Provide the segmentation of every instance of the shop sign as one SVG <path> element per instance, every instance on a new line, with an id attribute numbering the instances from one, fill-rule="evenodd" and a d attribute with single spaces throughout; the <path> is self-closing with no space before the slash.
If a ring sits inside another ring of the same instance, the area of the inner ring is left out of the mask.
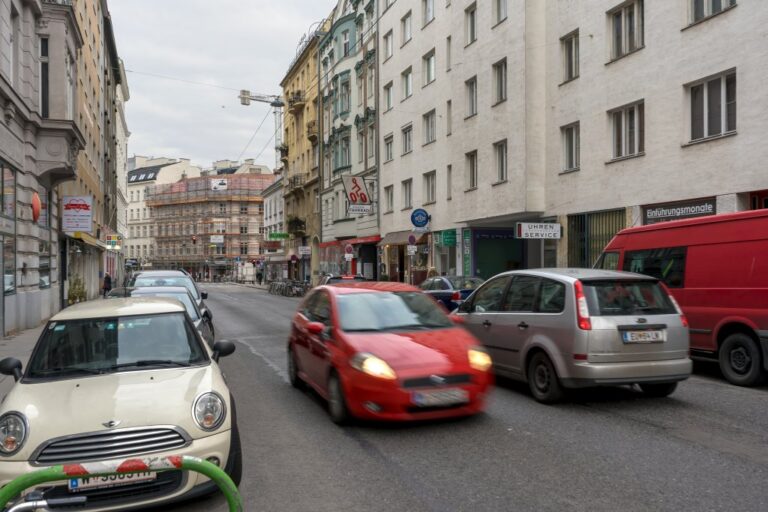
<path id="1" fill-rule="evenodd" d="M 304 256 L 311 256 L 311 247 L 309 246 L 300 246 L 299 245 L 298 250 L 299 255 Z"/>
<path id="2" fill-rule="evenodd" d="M 410 256 L 417 254 L 418 250 L 418 246 L 414 245 L 408 245 L 407 248 L 407 254 Z"/>
<path id="3" fill-rule="evenodd" d="M 365 205 L 361 205 L 349 204 L 348 209 L 348 215 L 359 214 L 368 214 L 372 212 L 372 205 L 369 204 Z"/>
<path id="4" fill-rule="evenodd" d="M 516 225 L 516 237 L 519 239 L 560 239 L 562 230 L 560 223 L 536 223 L 518 222 Z"/>
<path id="5" fill-rule="evenodd" d="M 224 244 L 224 235 L 210 235 L 210 243 L 213 244 Z"/>
<path id="6" fill-rule="evenodd" d="M 282 242 L 278 241 L 265 241 L 260 245 L 266 250 L 278 250 L 282 248 Z"/>
<path id="7" fill-rule="evenodd" d="M 353 260 L 353 254 L 349 253 L 345 253 L 347 254 L 344 254 L 344 259 L 348 262 Z"/>
<path id="8" fill-rule="evenodd" d="M 446 230 L 435 233 L 436 240 L 436 244 L 443 247 L 456 247 L 457 243 L 456 230 Z"/>
<path id="9" fill-rule="evenodd" d="M 464 276 L 472 276 L 471 246 L 472 242 L 472 234 L 471 229 L 464 229 L 462 236 L 462 251 L 463 273 Z"/>
<path id="10" fill-rule="evenodd" d="M 652 224 L 667 221 L 679 220 L 703 216 L 716 215 L 716 198 L 701 199 L 648 206 L 643 206 L 643 224 Z"/>
<path id="11" fill-rule="evenodd" d="M 367 187 L 363 178 L 349 175 L 343 175 L 342 180 L 349 206 L 348 213 L 369 213 L 372 208 L 372 199 L 368 192 Z"/>
<path id="12" fill-rule="evenodd" d="M 284 232 L 274 232 L 269 234 L 269 239 L 272 240 L 284 240 L 289 238 L 289 234 Z"/>
<path id="13" fill-rule="evenodd" d="M 426 227 L 429 222 L 430 217 L 427 211 L 423 209 L 419 208 L 412 212 L 411 217 L 411 222 L 415 228 L 422 228 Z"/>
<path id="14" fill-rule="evenodd" d="M 78 231 L 90 234 L 92 231 L 92 202 L 93 200 L 91 196 L 64 196 L 62 203 L 62 229 L 66 232 L 73 232 Z"/>

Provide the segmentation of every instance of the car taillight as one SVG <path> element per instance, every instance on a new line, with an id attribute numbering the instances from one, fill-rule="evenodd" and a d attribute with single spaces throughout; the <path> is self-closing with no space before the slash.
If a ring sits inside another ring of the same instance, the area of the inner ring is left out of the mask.
<path id="1" fill-rule="evenodd" d="M 686 317 L 678 303 L 667 287 L 663 282 L 660 282 L 661 285 L 677 312 L 680 316 L 681 323 L 685 328 L 689 327 L 689 323 Z"/>
<path id="2" fill-rule="evenodd" d="M 454 291 L 452 295 L 451 300 L 454 301 L 461 300 L 461 296 L 460 292 L 456 291 Z"/>
<path id="3" fill-rule="evenodd" d="M 584 294 L 583 286 L 581 282 L 577 280 L 574 284 L 576 303 L 577 322 L 580 329 L 585 330 L 590 330 L 592 329 L 588 306 L 586 298 Z"/>

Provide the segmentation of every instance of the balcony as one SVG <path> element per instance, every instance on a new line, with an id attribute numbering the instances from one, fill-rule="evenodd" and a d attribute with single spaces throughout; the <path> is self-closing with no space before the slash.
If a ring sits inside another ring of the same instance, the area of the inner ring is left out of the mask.
<path id="1" fill-rule="evenodd" d="M 288 95 L 288 110 L 290 114 L 297 115 L 302 112 L 304 108 L 306 103 L 306 99 L 304 93 L 301 91 L 296 91 Z"/>
<path id="2" fill-rule="evenodd" d="M 296 236 L 301 236 L 305 233 L 306 229 L 306 221 L 298 217 L 290 216 L 287 222 L 287 232 Z"/>
<path id="3" fill-rule="evenodd" d="M 42 3 L 47 4 L 52 4 L 57 5 L 68 6 L 72 7 L 73 5 L 73 0 L 42 0 Z"/>
<path id="4" fill-rule="evenodd" d="M 319 133 L 317 120 L 311 120 L 307 122 L 306 129 L 306 136 L 311 142 L 316 143 L 318 139 L 318 135 Z"/>
<path id="5" fill-rule="evenodd" d="M 284 185 L 287 194 L 297 189 L 301 189 L 307 181 L 307 173 L 297 173 L 287 178 L 287 180 Z"/>
<path id="6" fill-rule="evenodd" d="M 284 143 L 282 143 L 278 145 L 277 144 L 276 149 L 280 155 L 280 159 L 286 166 L 288 163 L 288 153 L 289 155 L 288 145 Z"/>

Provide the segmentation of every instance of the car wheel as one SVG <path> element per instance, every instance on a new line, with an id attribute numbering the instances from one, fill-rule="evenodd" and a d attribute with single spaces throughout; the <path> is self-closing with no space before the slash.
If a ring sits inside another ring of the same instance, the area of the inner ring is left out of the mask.
<path id="1" fill-rule="evenodd" d="M 300 389 L 303 387 L 303 382 L 298 374 L 298 368 L 295 355 L 293 348 L 289 345 L 287 353 L 287 364 L 288 376 L 290 384 L 295 388 Z"/>
<path id="2" fill-rule="evenodd" d="M 759 346 L 750 336 L 742 333 L 736 333 L 727 337 L 720 348 L 719 355 L 720 368 L 724 376 L 730 383 L 741 386 L 753 386 L 759 384 L 763 378 L 762 359 Z"/>
<path id="3" fill-rule="evenodd" d="M 557 402 L 563 397 L 563 390 L 560 384 L 559 379 L 553 366 L 550 360 L 546 354 L 542 352 L 538 352 L 532 358 L 528 366 L 528 371 L 527 375 L 529 387 L 534 398 L 539 402 L 549 404 Z"/>
<path id="4" fill-rule="evenodd" d="M 675 382 L 671 383 L 643 383 L 639 384 L 640 388 L 647 395 L 653 397 L 666 397 L 673 393 L 676 389 L 678 384 Z"/>
<path id="5" fill-rule="evenodd" d="M 340 380 L 336 373 L 332 373 L 329 378 L 328 383 L 328 410 L 332 421 L 338 425 L 346 424 L 350 418 L 348 410 L 346 405 L 346 401 Z"/>

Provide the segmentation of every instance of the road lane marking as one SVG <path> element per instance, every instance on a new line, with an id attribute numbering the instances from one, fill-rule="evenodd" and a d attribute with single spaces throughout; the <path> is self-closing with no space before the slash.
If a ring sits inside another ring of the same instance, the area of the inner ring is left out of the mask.
<path id="1" fill-rule="evenodd" d="M 236 340 L 231 340 L 246 346 L 251 353 L 256 356 L 262 360 L 286 383 L 290 383 L 287 373 L 276 363 L 260 352 L 254 347 L 249 343 L 243 339 L 234 339 Z M 250 337 L 247 339 L 254 339 L 259 337 Z"/>

